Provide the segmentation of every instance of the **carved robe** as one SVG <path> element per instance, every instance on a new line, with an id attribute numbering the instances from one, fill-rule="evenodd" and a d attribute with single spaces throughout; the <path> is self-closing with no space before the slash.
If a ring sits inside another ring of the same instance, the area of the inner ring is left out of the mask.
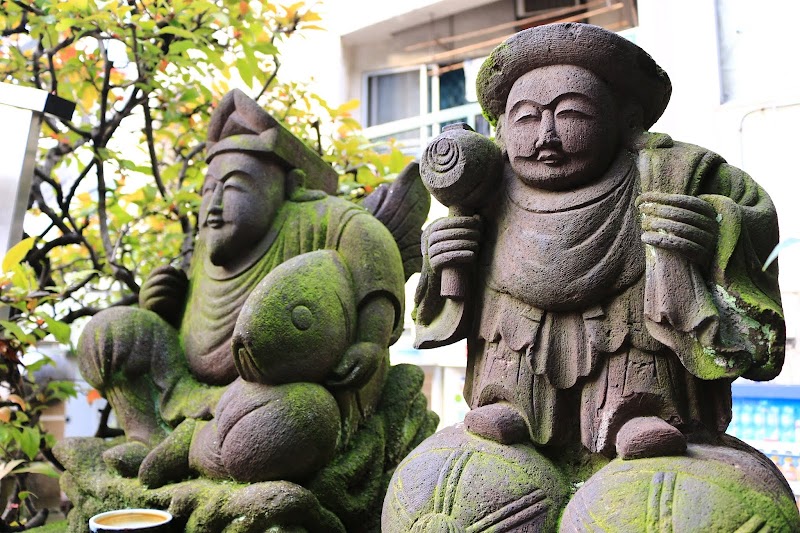
<path id="1" fill-rule="evenodd" d="M 741 375 L 758 379 L 774 378 L 782 365 L 784 333 L 777 286 L 777 268 L 762 272 L 761 265 L 774 245 L 776 215 L 770 199 L 748 176 L 705 149 L 675 142 L 665 135 L 645 134 L 634 149 L 620 154 L 605 176 L 577 190 L 558 192 L 527 188 L 507 166 L 501 190 L 482 214 L 486 225 L 472 293 L 465 303 L 443 301 L 431 271 L 424 271 L 418 295 L 418 338 L 435 339 L 442 315 L 453 314 L 453 307 L 464 306 L 458 331 L 468 338 L 468 364 L 464 396 L 473 408 L 508 400 L 524 413 L 533 442 L 540 445 L 580 443 L 593 452 L 613 453 L 616 430 L 633 416 L 659 416 L 688 434 L 721 433 L 730 421 L 730 380 Z M 647 190 L 701 196 L 716 208 L 720 225 L 718 245 L 710 271 L 677 254 L 643 245 L 635 200 Z"/>

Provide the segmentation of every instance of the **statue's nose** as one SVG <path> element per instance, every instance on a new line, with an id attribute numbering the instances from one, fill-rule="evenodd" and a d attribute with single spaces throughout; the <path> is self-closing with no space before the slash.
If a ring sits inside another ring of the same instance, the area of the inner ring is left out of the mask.
<path id="1" fill-rule="evenodd" d="M 539 127 L 539 134 L 535 143 L 535 148 L 539 149 L 546 146 L 551 147 L 561 147 L 561 141 L 555 129 L 554 112 L 549 109 L 543 110 Z"/>
<path id="2" fill-rule="evenodd" d="M 223 183 L 217 183 L 214 188 L 209 206 L 209 214 L 221 214 L 223 207 Z"/>

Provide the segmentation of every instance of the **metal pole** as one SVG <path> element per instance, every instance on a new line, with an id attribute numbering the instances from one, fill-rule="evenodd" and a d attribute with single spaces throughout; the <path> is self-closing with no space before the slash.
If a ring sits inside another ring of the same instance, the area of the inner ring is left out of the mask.
<path id="1" fill-rule="evenodd" d="M 0 208 L 0 259 L 5 256 L 6 252 L 21 239 L 23 231 L 23 223 L 33 178 L 38 140 L 43 113 L 51 114 L 66 120 L 71 118 L 76 104 L 41 90 L 4 83 L 0 83 L 0 145 L 3 161 L 0 167 L 0 201 L 4 207 Z M 0 315 L 5 313 L 0 308 Z"/>
<path id="2" fill-rule="evenodd" d="M 51 114 L 63 119 L 70 119 L 76 104 L 41 90 L 4 83 L 0 83 L 0 147 L 3 163 L 0 167 L 0 202 L 4 202 L 7 208 L 0 210 L 0 258 L 21 238 L 24 217 L 27 207 L 34 170 L 37 145 L 41 122 L 43 113 Z"/>

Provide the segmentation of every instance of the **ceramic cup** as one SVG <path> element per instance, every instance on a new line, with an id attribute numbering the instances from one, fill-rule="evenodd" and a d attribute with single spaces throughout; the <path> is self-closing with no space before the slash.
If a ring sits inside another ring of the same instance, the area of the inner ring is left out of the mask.
<path id="1" fill-rule="evenodd" d="M 172 519 L 172 515 L 165 511 L 154 509 L 123 509 L 100 513 L 90 518 L 89 523 L 90 532 L 97 533 L 127 532 L 138 533 L 166 533 L 171 531 L 170 526 Z"/>

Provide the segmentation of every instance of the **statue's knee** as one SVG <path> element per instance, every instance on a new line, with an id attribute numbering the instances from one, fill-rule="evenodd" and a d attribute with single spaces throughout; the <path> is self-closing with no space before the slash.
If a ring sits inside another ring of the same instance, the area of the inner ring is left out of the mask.
<path id="1" fill-rule="evenodd" d="M 237 481 L 252 482 L 275 480 L 304 481 L 329 462 L 334 456 L 341 426 L 341 419 L 338 407 L 332 395 L 323 387 L 315 384 L 301 383 L 273 386 L 245 382 L 240 380 L 234 383 L 220 401 L 217 411 L 216 426 L 218 437 L 220 458 L 228 474 Z"/>
<path id="2" fill-rule="evenodd" d="M 153 358 L 179 346 L 177 332 L 153 312 L 131 307 L 119 307 L 105 310 L 93 317 L 85 328 L 79 340 L 78 347 L 79 362 L 81 373 L 91 386 L 102 389 L 111 385 L 116 376 L 131 378 L 150 374 Z"/>

